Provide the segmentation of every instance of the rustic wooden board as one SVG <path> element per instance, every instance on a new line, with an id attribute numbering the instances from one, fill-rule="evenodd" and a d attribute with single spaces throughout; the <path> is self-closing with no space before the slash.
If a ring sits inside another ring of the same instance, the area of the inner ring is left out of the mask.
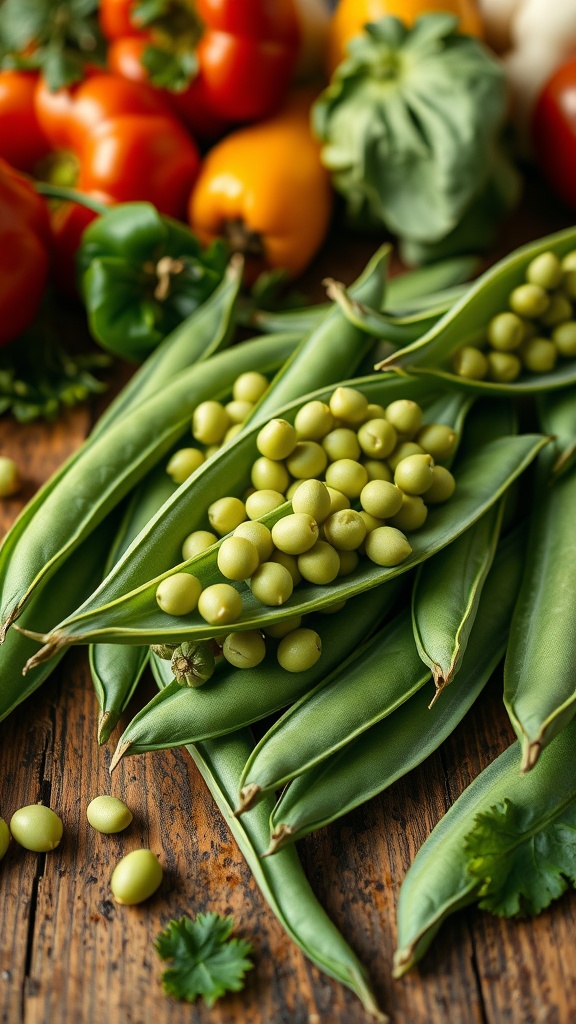
<path id="1" fill-rule="evenodd" d="M 208 1024 L 366 1024 L 368 1018 L 354 996 L 313 968 L 288 939 L 268 909 L 187 753 L 177 750 L 124 761 L 111 780 L 107 771 L 118 730 L 107 748 L 96 747 L 97 706 L 91 687 L 85 651 L 73 650 L 45 686 L 0 726 L 0 813 L 7 819 L 18 806 L 42 799 L 60 812 L 66 826 L 63 842 L 53 854 L 37 856 L 12 844 L 0 869 L 0 1020 L 6 1024 L 145 1024 Z M 417 848 L 454 799 L 485 765 L 509 744 L 513 736 L 501 703 L 501 684 L 496 678 L 460 727 L 431 759 L 385 794 L 299 845 L 304 865 L 318 897 L 371 972 L 378 995 L 395 1024 L 559 1024 L 573 1020 L 576 1006 L 576 963 L 572 953 L 576 922 L 576 896 L 568 894 L 535 922 L 505 922 L 473 911 L 459 914 L 446 924 L 419 969 L 397 982 L 390 975 L 395 938 L 394 911 L 400 883 Z M 244 993 L 226 998 L 213 1009 L 182 1006 L 164 997 L 158 982 L 160 965 L 152 945 L 155 936 L 171 917 L 208 910 L 235 914 L 239 933 L 254 941 L 256 969 L 249 974 Z M 21 495 L 0 504 L 0 527 L 3 533 L 23 502 L 83 439 L 91 423 L 88 410 L 71 412 L 55 425 L 16 426 L 8 419 L 0 421 L 0 452 L 16 458 L 27 481 Z M 110 899 L 109 878 L 115 862 L 127 851 L 148 844 L 167 867 L 161 891 L 143 907 L 120 908 Z M 130 829 L 118 837 L 99 836 L 86 824 L 85 807 L 94 795 L 110 792 L 126 800 L 136 815 Z M 329 246 L 309 278 L 316 281 L 328 270 L 348 281 L 371 246 L 358 243 L 351 261 L 348 246 Z M 538 201 L 532 207 L 530 225 L 521 220 L 505 240 L 506 248 L 565 223 L 565 214 L 539 210 Z M 139 703 L 153 692 L 152 680 L 144 679 Z"/>

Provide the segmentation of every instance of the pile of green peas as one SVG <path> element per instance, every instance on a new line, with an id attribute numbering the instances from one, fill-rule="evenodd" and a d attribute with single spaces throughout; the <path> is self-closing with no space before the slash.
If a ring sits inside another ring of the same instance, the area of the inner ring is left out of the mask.
<path id="1" fill-rule="evenodd" d="M 200 403 L 195 410 L 192 423 L 192 435 L 198 446 L 181 448 L 173 454 L 166 468 L 168 473 L 176 484 L 181 484 L 222 446 L 230 442 L 238 433 L 257 402 L 263 396 L 269 385 L 268 379 L 262 374 L 256 371 L 242 373 L 235 381 L 231 400 L 226 404 L 213 400 Z"/>
<path id="2" fill-rule="evenodd" d="M 477 380 L 488 379 L 502 383 L 509 383 L 517 379 L 524 370 L 530 373 L 549 373 L 555 368 L 558 358 L 576 358 L 576 322 L 574 306 L 576 302 L 576 249 L 560 260 L 553 251 L 547 251 L 535 257 L 527 267 L 524 283 L 513 289 L 509 297 L 509 309 L 494 316 L 488 324 L 484 347 L 464 346 L 454 355 L 453 366 L 459 376 Z"/>
<path id="3" fill-rule="evenodd" d="M 369 402 L 361 390 L 338 386 L 327 403 L 317 400 L 303 404 L 292 423 L 274 417 L 259 430 L 256 443 L 260 454 L 251 467 L 251 486 L 242 499 L 228 495 L 217 500 L 208 508 L 209 529 L 195 531 L 185 539 L 182 550 L 183 560 L 191 559 L 224 538 L 218 549 L 217 566 L 226 581 L 203 588 L 199 580 L 189 573 L 177 573 L 161 581 L 156 592 L 158 604 L 168 615 L 183 616 L 197 609 L 208 624 L 221 626 L 237 621 L 242 612 L 242 595 L 233 583 L 247 582 L 256 600 L 269 607 L 284 605 L 302 580 L 322 587 L 355 571 L 362 555 L 381 566 L 393 567 L 407 559 L 412 549 L 406 533 L 419 529 L 426 520 L 429 506 L 448 501 L 455 489 L 454 476 L 441 463 L 452 455 L 458 438 L 452 427 L 442 424 L 423 424 L 423 411 L 416 402 L 404 399 L 392 402 L 387 408 Z M 321 657 L 321 638 L 295 618 L 265 628 L 264 633 L 280 640 L 277 651 L 278 663 L 288 671 L 305 671 Z M 223 656 L 236 667 L 253 668 L 261 662 L 266 655 L 266 643 L 261 631 L 253 630 L 227 635 L 222 648 Z M 257 520 L 290 500 L 293 510 L 270 529 Z"/>

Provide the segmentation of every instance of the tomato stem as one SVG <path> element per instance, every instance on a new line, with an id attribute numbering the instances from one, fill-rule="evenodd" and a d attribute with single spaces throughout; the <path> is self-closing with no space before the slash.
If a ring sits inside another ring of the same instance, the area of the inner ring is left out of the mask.
<path id="1" fill-rule="evenodd" d="M 110 208 L 98 200 L 83 193 L 75 189 L 57 185 L 53 185 L 45 182 L 35 181 L 33 185 L 39 194 L 48 198 L 53 198 L 65 201 L 74 202 L 101 215 L 106 213 Z"/>

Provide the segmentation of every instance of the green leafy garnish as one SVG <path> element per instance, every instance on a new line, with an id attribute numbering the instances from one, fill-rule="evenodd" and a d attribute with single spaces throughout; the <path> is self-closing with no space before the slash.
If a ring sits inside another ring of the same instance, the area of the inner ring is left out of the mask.
<path id="1" fill-rule="evenodd" d="M 94 0 L 5 0 L 0 6 L 0 66 L 7 68 L 28 68 L 41 70 L 50 90 L 53 91 L 83 79 L 85 62 L 104 63 L 104 46 L 97 19 L 98 1 Z"/>
<path id="2" fill-rule="evenodd" d="M 253 945 L 244 939 L 229 938 L 235 923 L 232 917 L 221 918 L 217 913 L 200 914 L 193 920 L 186 917 L 170 921 L 166 929 L 157 936 L 155 947 L 161 959 L 169 961 L 173 964 L 162 975 L 162 984 L 165 992 L 178 999 L 193 1002 L 201 996 L 209 1008 L 228 991 L 239 991 L 244 987 L 244 974 L 255 965 L 247 958 L 253 951 Z"/>
<path id="3" fill-rule="evenodd" d="M 576 800 L 572 799 L 546 814 L 541 807 L 519 807 L 509 800 L 504 800 L 476 817 L 474 827 L 464 840 L 466 853 L 469 857 L 468 871 L 479 880 L 479 907 L 502 917 L 537 915 L 555 899 L 562 895 L 570 884 L 576 886 Z"/>

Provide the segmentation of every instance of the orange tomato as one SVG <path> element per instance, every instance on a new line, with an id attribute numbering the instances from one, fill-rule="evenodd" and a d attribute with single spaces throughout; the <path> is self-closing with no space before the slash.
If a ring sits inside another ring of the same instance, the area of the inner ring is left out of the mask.
<path id="1" fill-rule="evenodd" d="M 410 26 L 422 14 L 438 11 L 453 13 L 460 18 L 459 29 L 462 33 L 483 37 L 482 21 L 474 0 L 340 0 L 331 22 L 328 43 L 328 66 L 331 74 L 346 55 L 346 44 L 354 37 L 361 33 L 364 25 L 369 22 L 376 21 L 388 14 L 399 18 Z"/>
<path id="2" fill-rule="evenodd" d="M 227 237 L 232 247 L 246 254 L 249 279 L 265 268 L 285 268 L 293 277 L 303 271 L 323 241 L 329 225 L 332 197 L 329 175 L 320 162 L 320 148 L 311 133 L 309 122 L 310 97 L 293 96 L 281 113 L 268 120 L 232 133 L 211 149 L 205 160 L 189 202 L 189 221 L 194 230 L 206 244 L 219 236 Z"/>

